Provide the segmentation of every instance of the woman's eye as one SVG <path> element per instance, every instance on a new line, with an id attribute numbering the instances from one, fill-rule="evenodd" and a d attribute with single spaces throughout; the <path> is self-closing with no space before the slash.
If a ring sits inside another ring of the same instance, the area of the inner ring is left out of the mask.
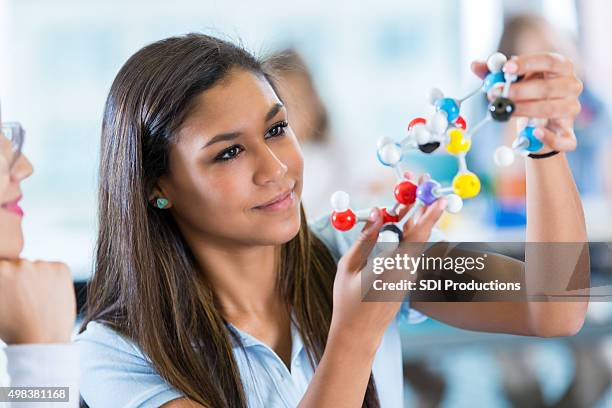
<path id="1" fill-rule="evenodd" d="M 242 147 L 238 145 L 234 145 L 223 151 L 217 156 L 216 156 L 215 160 L 220 161 L 226 161 L 231 160 L 235 158 L 241 153 L 243 149 Z"/>
<path id="2" fill-rule="evenodd" d="M 285 129 L 288 125 L 288 122 L 284 121 L 275 125 L 268 131 L 267 136 L 268 137 L 274 137 L 279 136 L 285 133 Z"/>

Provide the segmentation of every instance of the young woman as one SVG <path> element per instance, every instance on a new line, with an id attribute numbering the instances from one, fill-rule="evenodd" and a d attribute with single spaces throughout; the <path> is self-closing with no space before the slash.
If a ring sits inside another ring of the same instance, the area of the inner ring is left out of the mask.
<path id="1" fill-rule="evenodd" d="M 79 402 L 78 383 L 79 366 L 77 347 L 69 342 L 76 316 L 76 304 L 71 274 L 66 265 L 55 262 L 29 261 L 18 258 L 23 246 L 23 234 L 21 225 L 23 213 L 18 204 L 21 198 L 21 182 L 32 174 L 32 166 L 25 156 L 21 154 L 22 134 L 17 127 L 3 127 L 0 136 L 0 340 L 8 344 L 5 349 L 10 385 L 16 387 L 32 387 L 55 386 L 69 387 L 69 403 L 64 406 L 77 407 Z M 36 403 L 42 407 L 56 404 Z M 10 130 L 16 131 L 13 135 L 5 134 Z"/>
<path id="2" fill-rule="evenodd" d="M 90 406 L 153 407 L 295 407 L 396 407 L 402 405 L 401 349 L 395 319 L 400 303 L 361 301 L 360 271 L 375 243 L 382 222 L 381 213 L 373 210 L 364 229 L 356 234 L 335 233 L 325 218 L 308 226 L 300 203 L 303 160 L 285 109 L 261 63 L 244 50 L 211 36 L 193 34 L 165 39 L 145 47 L 130 58 L 119 72 L 108 95 L 102 128 L 99 203 L 99 230 L 95 273 L 91 281 L 86 316 L 78 340 L 83 356 L 81 395 Z M 463 328 L 545 336 L 574 334 L 582 325 L 586 303 L 488 303 L 486 308 L 475 304 L 431 303 L 419 302 L 411 305 L 432 317 Z M 552 118 L 550 127 L 539 129 L 548 149 L 568 150 L 573 148 L 572 118 L 580 108 L 576 100 L 581 88 L 568 61 L 560 56 L 545 54 L 514 58 L 505 68 L 520 74 L 549 71 L 558 78 L 545 83 L 536 76 L 515 87 L 516 113 L 523 116 Z M 527 162 L 530 220 L 526 233 L 529 241 L 586 241 L 582 209 L 563 153 L 546 159 Z M 405 242 L 439 241 L 434 225 L 446 205 L 442 199 L 404 226 Z M 509 264 L 519 273 L 516 263 L 500 257 L 499 264 Z M 484 74 L 484 63 L 473 66 L 476 73 Z"/>

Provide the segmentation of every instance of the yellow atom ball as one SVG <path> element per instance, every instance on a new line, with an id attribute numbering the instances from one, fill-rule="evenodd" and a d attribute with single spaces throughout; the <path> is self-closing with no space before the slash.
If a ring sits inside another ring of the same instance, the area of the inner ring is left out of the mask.
<path id="1" fill-rule="evenodd" d="M 453 181 L 452 186 L 455 194 L 459 195 L 460 197 L 464 199 L 473 197 L 479 194 L 481 186 L 480 180 L 475 174 L 470 172 L 460 174 L 456 175 Z"/>
<path id="2" fill-rule="evenodd" d="M 461 130 L 457 129 L 453 129 L 448 133 L 450 140 L 446 147 L 447 151 L 451 154 L 458 154 L 462 152 L 468 152 L 471 146 L 471 141 L 465 139 L 463 134 Z"/>

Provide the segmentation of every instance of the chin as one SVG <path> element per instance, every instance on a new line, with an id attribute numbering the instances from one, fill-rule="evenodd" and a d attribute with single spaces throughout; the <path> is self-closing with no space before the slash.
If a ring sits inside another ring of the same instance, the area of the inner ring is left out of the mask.
<path id="1" fill-rule="evenodd" d="M 19 256 L 23 249 L 24 243 L 23 235 L 22 235 L 21 230 L 19 233 L 11 234 L 2 233 L 0 237 L 0 259 L 15 259 L 19 258 Z"/>
<path id="2" fill-rule="evenodd" d="M 279 244 L 283 244 L 288 242 L 290 241 L 297 236 L 300 230 L 301 224 L 301 217 L 298 215 L 296 220 L 293 225 L 289 226 L 282 232 L 282 236 L 279 237 Z"/>
<path id="3" fill-rule="evenodd" d="M 298 207 L 297 211 L 290 217 L 285 219 L 266 223 L 259 228 L 256 228 L 254 235 L 258 236 L 257 241 L 264 245 L 277 245 L 284 244 L 292 240 L 299 232 L 301 225 L 301 215 Z"/>

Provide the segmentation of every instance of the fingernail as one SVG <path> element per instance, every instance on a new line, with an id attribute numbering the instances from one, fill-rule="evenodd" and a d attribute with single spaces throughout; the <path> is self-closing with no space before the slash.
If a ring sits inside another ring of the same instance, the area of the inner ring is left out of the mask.
<path id="1" fill-rule="evenodd" d="M 518 69 L 518 65 L 514 61 L 510 60 L 503 66 L 503 72 L 508 73 L 516 73 Z"/>
<path id="2" fill-rule="evenodd" d="M 375 209 L 372 209 L 368 217 L 368 221 L 375 222 L 377 219 L 379 214 L 379 210 L 377 208 L 373 208 Z"/>
<path id="3" fill-rule="evenodd" d="M 446 209 L 448 202 L 446 198 L 444 197 L 443 197 L 439 199 L 439 204 L 438 204 L 442 210 Z"/>
<path id="4" fill-rule="evenodd" d="M 533 133 L 536 138 L 541 139 L 544 135 L 544 131 L 540 128 L 536 128 Z"/>
<path id="5" fill-rule="evenodd" d="M 502 96 L 503 87 L 493 87 L 489 92 L 489 98 L 494 99 L 495 99 Z"/>

